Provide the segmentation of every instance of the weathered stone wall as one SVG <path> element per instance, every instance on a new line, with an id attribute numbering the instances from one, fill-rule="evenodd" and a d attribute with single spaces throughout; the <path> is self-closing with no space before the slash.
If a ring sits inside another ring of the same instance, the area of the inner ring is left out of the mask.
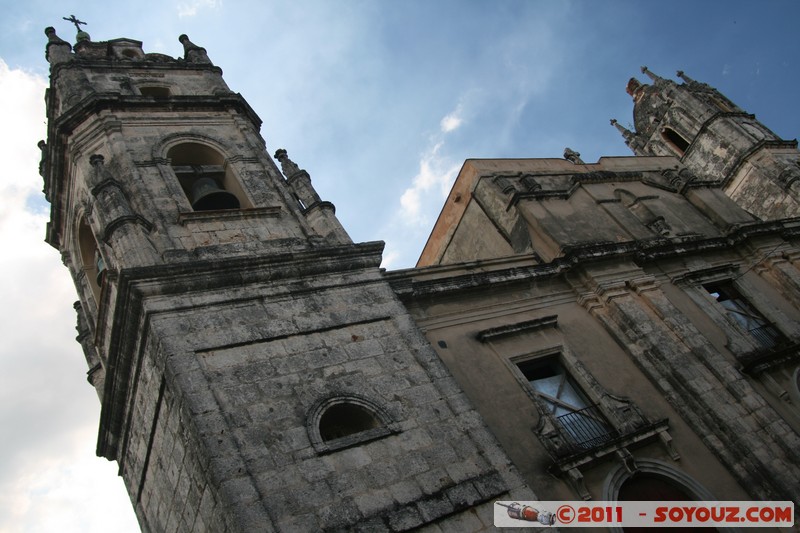
<path id="1" fill-rule="evenodd" d="M 493 498 L 533 499 L 458 386 L 375 269 L 372 274 L 358 271 L 326 274 L 221 290 L 148 297 L 143 304 L 151 317 L 147 330 L 158 350 L 148 351 L 138 372 L 136 398 L 132 404 L 123 471 L 132 495 L 140 491 L 137 512 L 154 532 L 179 524 L 178 530 L 241 531 L 266 530 L 266 523 L 276 530 L 330 530 L 357 527 L 402 530 L 436 522 L 441 528 L 481 530 L 491 525 Z M 314 443 L 311 413 L 320 402 L 336 397 L 364 399 L 389 414 L 388 432 L 379 438 L 347 448 L 329 450 Z"/>

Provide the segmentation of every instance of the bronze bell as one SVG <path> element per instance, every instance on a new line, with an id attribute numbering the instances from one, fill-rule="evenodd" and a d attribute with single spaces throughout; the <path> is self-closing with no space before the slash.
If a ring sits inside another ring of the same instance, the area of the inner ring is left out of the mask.
<path id="1" fill-rule="evenodd" d="M 96 282 L 98 286 L 102 287 L 105 275 L 106 267 L 103 259 L 99 252 L 96 252 L 95 262 L 97 271 L 96 278 Z"/>
<path id="2" fill-rule="evenodd" d="M 192 206 L 195 211 L 200 211 L 230 209 L 238 209 L 240 205 L 238 198 L 231 193 L 226 191 L 218 186 L 217 181 L 210 177 L 203 177 L 196 180 L 192 186 Z"/>

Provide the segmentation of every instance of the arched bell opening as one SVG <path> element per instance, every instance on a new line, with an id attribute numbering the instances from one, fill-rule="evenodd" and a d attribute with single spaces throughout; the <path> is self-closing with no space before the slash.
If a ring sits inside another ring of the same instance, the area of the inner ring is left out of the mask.
<path id="1" fill-rule="evenodd" d="M 89 285 L 96 302 L 99 300 L 101 290 L 105 277 L 107 265 L 101 253 L 98 245 L 91 228 L 85 218 L 80 221 L 78 232 L 78 244 L 80 252 L 81 268 L 85 273 Z"/>
<path id="2" fill-rule="evenodd" d="M 172 168 L 194 211 L 206 211 L 238 209 L 244 207 L 251 207 L 247 202 L 246 197 L 237 178 L 221 153 L 207 145 L 195 142 L 187 142 L 171 147 L 167 153 Z"/>

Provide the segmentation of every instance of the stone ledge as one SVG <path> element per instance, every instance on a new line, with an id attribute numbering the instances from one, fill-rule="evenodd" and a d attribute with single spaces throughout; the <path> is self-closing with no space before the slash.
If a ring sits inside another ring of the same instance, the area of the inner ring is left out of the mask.
<path id="1" fill-rule="evenodd" d="M 541 318 L 493 328 L 486 329 L 478 332 L 477 337 L 480 342 L 484 343 L 505 336 L 519 333 L 535 331 L 540 329 L 557 327 L 557 315 L 550 315 Z"/>
<path id="2" fill-rule="evenodd" d="M 508 492 L 509 488 L 499 473 L 496 471 L 443 487 L 435 493 L 411 502 L 406 505 L 397 505 L 380 511 L 371 516 L 365 516 L 349 524 L 339 524 L 322 530 L 327 533 L 351 531 L 355 525 L 368 522 L 375 523 L 380 522 L 390 531 L 395 532 L 410 531 L 469 509 Z"/>
<path id="3" fill-rule="evenodd" d="M 214 222 L 230 220 L 241 220 L 253 218 L 273 218 L 280 217 L 282 213 L 281 206 L 270 206 L 266 207 L 243 209 L 233 209 L 202 211 L 182 212 L 178 214 L 178 223 L 184 226 L 190 223 L 195 223 Z"/>

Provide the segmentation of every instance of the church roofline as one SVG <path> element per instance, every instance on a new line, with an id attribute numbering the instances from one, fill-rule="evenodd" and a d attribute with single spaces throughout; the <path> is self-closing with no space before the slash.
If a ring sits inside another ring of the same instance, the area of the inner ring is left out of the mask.
<path id="1" fill-rule="evenodd" d="M 440 260 L 468 205 L 474 190 L 481 178 L 500 175 L 515 176 L 528 175 L 532 176 L 541 175 L 545 176 L 587 174 L 602 172 L 621 173 L 659 171 L 680 167 L 680 161 L 672 156 L 603 156 L 595 163 L 575 164 L 563 158 L 518 158 L 466 159 L 458 174 L 416 263 L 416 267 L 425 267 L 436 263 Z"/>
<path id="2" fill-rule="evenodd" d="M 688 236 L 682 239 L 662 239 L 634 240 L 622 243 L 608 242 L 587 243 L 565 249 L 563 255 L 546 263 L 532 265 L 532 256 L 529 254 L 443 265 L 433 265 L 385 272 L 384 276 L 401 299 L 405 300 L 457 291 L 492 287 L 493 290 L 502 285 L 555 277 L 584 264 L 615 259 L 627 258 L 640 265 L 664 259 L 695 254 L 705 254 L 713 250 L 722 250 L 734 248 L 754 237 L 778 236 L 786 240 L 795 239 L 800 235 L 800 217 L 773 221 L 755 221 L 734 226 L 723 236 L 703 238 Z"/>

